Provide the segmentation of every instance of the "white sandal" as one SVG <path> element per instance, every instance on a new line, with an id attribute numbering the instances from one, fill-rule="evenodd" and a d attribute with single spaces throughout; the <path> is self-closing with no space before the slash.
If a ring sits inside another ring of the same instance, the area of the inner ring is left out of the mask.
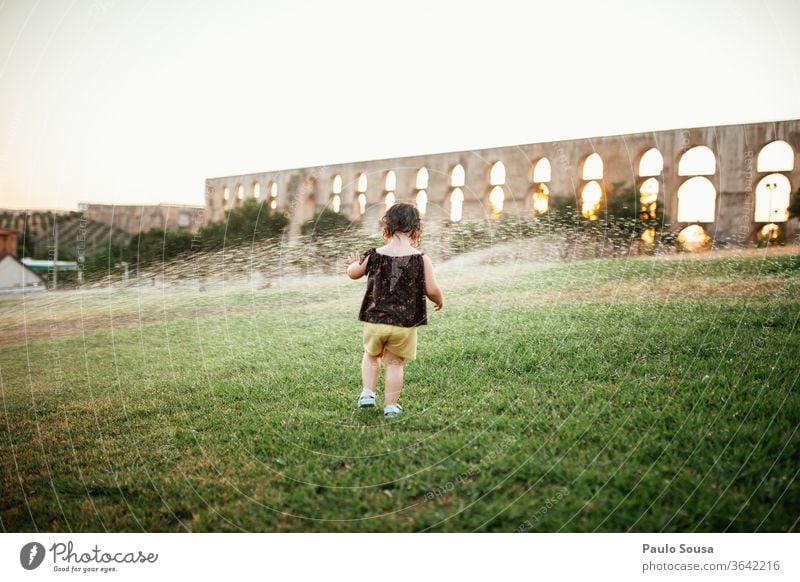
<path id="1" fill-rule="evenodd" d="M 357 400 L 359 408 L 370 407 L 374 407 L 375 405 L 376 396 L 375 392 L 366 388 L 362 390 L 362 391 Z"/>
<path id="2" fill-rule="evenodd" d="M 384 414 L 385 418 L 390 419 L 395 418 L 399 416 L 403 413 L 403 408 L 398 404 L 389 404 L 384 406 Z"/>

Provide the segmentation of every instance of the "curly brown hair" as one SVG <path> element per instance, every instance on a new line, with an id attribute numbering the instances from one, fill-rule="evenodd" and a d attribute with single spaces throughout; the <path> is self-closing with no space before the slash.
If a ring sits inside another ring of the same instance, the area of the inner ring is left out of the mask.
<path id="1" fill-rule="evenodd" d="M 405 203 L 395 203 L 385 213 L 381 219 L 381 227 L 390 237 L 399 232 L 404 233 L 411 237 L 422 232 L 422 221 L 418 209 L 413 204 Z"/>

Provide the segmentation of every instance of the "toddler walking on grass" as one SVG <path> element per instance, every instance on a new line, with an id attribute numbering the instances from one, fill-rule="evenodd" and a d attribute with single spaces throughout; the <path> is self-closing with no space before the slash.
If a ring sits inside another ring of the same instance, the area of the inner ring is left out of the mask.
<path id="1" fill-rule="evenodd" d="M 404 362 L 416 359 L 418 326 L 427 324 L 426 297 L 433 301 L 435 312 L 443 308 L 443 294 L 435 279 L 432 263 L 428 256 L 416 249 L 423 229 L 419 213 L 414 204 L 398 203 L 391 206 L 381 219 L 382 234 L 387 243 L 379 248 L 371 248 L 360 257 L 354 254 L 348 257 L 347 275 L 353 280 L 368 275 L 367 289 L 359 312 L 359 320 L 364 322 L 363 334 L 364 354 L 362 361 L 362 373 L 363 389 L 358 398 L 359 407 L 375 407 L 377 383 L 380 372 L 380 360 L 384 361 L 385 373 L 384 416 L 389 419 L 399 416 L 404 411 L 398 402 L 403 385 Z"/>

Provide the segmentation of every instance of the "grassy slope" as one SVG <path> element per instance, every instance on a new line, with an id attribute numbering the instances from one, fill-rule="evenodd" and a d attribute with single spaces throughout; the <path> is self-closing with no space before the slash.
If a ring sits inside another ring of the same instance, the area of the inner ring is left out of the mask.
<path id="1" fill-rule="evenodd" d="M 798 388 L 800 256 L 764 260 L 728 259 L 693 261 L 626 260 L 582 262 L 539 271 L 496 266 L 458 275 L 444 269 L 440 277 L 448 292 L 447 307 L 420 334 L 419 360 L 406 366 L 405 418 L 388 424 L 377 411 L 356 411 L 353 401 L 359 388 L 360 328 L 354 317 L 364 282 L 331 282 L 251 293 L 197 294 L 197 318 L 1 347 L 2 437 L 0 444 L 0 517 L 3 530 L 220 531 L 469 531 L 473 530 L 530 531 L 798 531 L 799 508 L 800 403 Z M 136 293 L 118 292 L 97 300 L 127 305 L 136 314 Z"/>

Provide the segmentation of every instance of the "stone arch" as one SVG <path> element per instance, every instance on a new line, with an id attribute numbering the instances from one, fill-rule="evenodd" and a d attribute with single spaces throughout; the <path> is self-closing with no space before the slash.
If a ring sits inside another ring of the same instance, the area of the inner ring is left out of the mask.
<path id="1" fill-rule="evenodd" d="M 498 161 L 493 163 L 490 167 L 489 178 L 489 182 L 491 186 L 501 186 L 505 184 L 506 180 L 506 171 L 504 163 L 502 161 Z"/>
<path id="2" fill-rule="evenodd" d="M 252 195 L 254 199 L 260 199 L 261 195 L 261 186 L 259 182 L 255 180 L 252 184 Z"/>
<path id="3" fill-rule="evenodd" d="M 425 216 L 427 209 L 428 197 L 425 189 L 422 189 L 417 192 L 415 203 L 421 215 Z"/>
<path id="4" fill-rule="evenodd" d="M 342 184 L 343 184 L 341 175 L 337 174 L 331 179 L 331 194 L 338 195 L 342 193 Z"/>
<path id="5" fill-rule="evenodd" d="M 450 204 L 450 221 L 457 222 L 462 219 L 464 197 L 462 189 L 459 187 L 455 187 L 452 191 L 449 198 Z"/>
<path id="6" fill-rule="evenodd" d="M 490 188 L 488 196 L 488 205 L 491 217 L 496 218 L 502 215 L 505 198 L 505 192 L 502 185 L 496 185 Z"/>
<path id="7" fill-rule="evenodd" d="M 759 152 L 757 159 L 757 172 L 791 172 L 794 168 L 794 152 L 791 146 L 786 142 L 782 140 L 776 140 L 765 145 Z"/>
<path id="8" fill-rule="evenodd" d="M 714 222 L 716 206 L 716 190 L 712 182 L 704 176 L 694 176 L 685 181 L 679 188 L 677 195 L 678 203 L 677 222 Z"/>
<path id="9" fill-rule="evenodd" d="M 706 146 L 702 145 L 692 147 L 681 156 L 678 166 L 678 172 L 679 176 L 707 176 L 716 174 L 716 158 L 712 150 Z"/>
<path id="10" fill-rule="evenodd" d="M 531 196 L 531 208 L 534 213 L 539 214 L 543 214 L 547 212 L 549 205 L 549 189 L 546 183 L 541 183 L 535 185 Z"/>
<path id="11" fill-rule="evenodd" d="M 656 177 L 647 177 L 642 180 L 639 189 L 641 218 L 645 220 L 656 218 L 657 204 L 660 188 L 660 183 Z"/>
<path id="12" fill-rule="evenodd" d="M 546 157 L 542 157 L 534 163 L 532 171 L 532 182 L 539 184 L 549 183 L 551 180 L 551 165 L 549 159 Z"/>
<path id="13" fill-rule="evenodd" d="M 662 175 L 664 163 L 663 156 L 657 148 L 653 147 L 644 152 L 640 158 L 638 166 L 638 173 L 639 177 L 654 177 Z"/>
<path id="14" fill-rule="evenodd" d="M 367 177 L 365 173 L 360 173 L 357 178 L 356 185 L 356 191 L 359 193 L 366 193 L 368 184 Z"/>
<path id="15" fill-rule="evenodd" d="M 416 177 L 416 190 L 425 190 L 428 188 L 429 180 L 429 173 L 427 168 L 423 167 L 418 170 Z"/>
<path id="16" fill-rule="evenodd" d="M 269 192 L 270 208 L 273 210 L 277 209 L 278 203 L 278 183 L 274 180 L 270 182 L 269 188 Z"/>
<path id="17" fill-rule="evenodd" d="M 791 191 L 791 183 L 785 175 L 780 173 L 773 173 L 761 178 L 756 187 L 755 194 L 754 222 L 763 223 L 787 222 L 789 216 L 789 206 Z"/>
<path id="18" fill-rule="evenodd" d="M 603 188 L 598 180 L 590 180 L 585 183 L 581 189 L 581 213 L 584 218 L 591 220 L 598 220 L 600 212 L 600 206 L 603 196 Z"/>
<path id="19" fill-rule="evenodd" d="M 589 181 L 602 180 L 604 170 L 602 157 L 596 152 L 594 152 L 586 157 L 583 163 L 582 170 L 582 180 Z"/>
<path id="20" fill-rule="evenodd" d="M 456 188 L 463 188 L 465 185 L 465 178 L 466 176 L 464 167 L 460 163 L 455 165 L 452 169 L 450 173 L 450 183 L 451 187 Z"/>
<path id="21" fill-rule="evenodd" d="M 397 181 L 396 172 L 392 170 L 386 172 L 384 180 L 384 192 L 395 192 L 396 190 Z"/>

